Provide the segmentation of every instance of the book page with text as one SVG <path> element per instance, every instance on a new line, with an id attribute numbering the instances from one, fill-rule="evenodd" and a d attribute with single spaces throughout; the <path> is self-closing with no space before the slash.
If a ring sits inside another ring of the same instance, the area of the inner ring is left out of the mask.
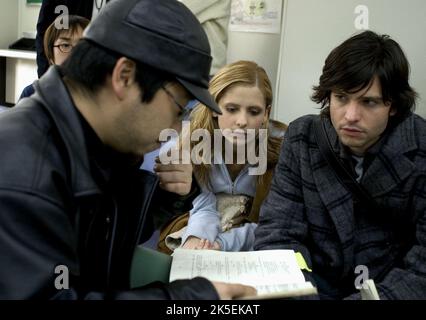
<path id="1" fill-rule="evenodd" d="M 170 281 L 181 279 L 189 279 L 199 276 L 204 277 L 212 281 L 218 281 L 230 283 L 239 283 L 249 285 L 256 287 L 259 293 L 267 293 L 290 290 L 297 290 L 312 285 L 305 282 L 304 277 L 296 261 L 294 250 L 272 250 L 241 252 L 226 252 L 210 250 L 197 250 L 177 249 L 174 251 L 170 277 Z"/>

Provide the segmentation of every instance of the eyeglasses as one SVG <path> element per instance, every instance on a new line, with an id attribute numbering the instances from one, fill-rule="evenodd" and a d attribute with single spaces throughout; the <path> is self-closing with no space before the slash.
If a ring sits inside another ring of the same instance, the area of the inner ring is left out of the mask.
<path id="1" fill-rule="evenodd" d="M 163 86 L 162 87 L 162 88 L 166 93 L 173 101 L 179 109 L 180 111 L 179 118 L 182 119 L 186 119 L 188 118 L 191 111 L 191 109 L 190 108 L 186 108 L 184 107 L 179 103 L 171 92 Z"/>
<path id="2" fill-rule="evenodd" d="M 58 45 L 53 45 L 54 49 L 56 47 L 63 53 L 68 53 L 72 51 L 70 50 L 72 50 L 74 46 L 71 44 L 67 43 L 63 43 Z"/>

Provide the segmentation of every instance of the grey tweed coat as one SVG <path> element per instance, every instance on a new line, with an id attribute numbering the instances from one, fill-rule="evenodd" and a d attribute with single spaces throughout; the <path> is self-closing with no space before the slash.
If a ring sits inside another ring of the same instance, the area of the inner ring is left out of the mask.
<path id="1" fill-rule="evenodd" d="M 376 211 L 360 206 L 340 183 L 320 153 L 314 136 L 313 123 L 316 116 L 304 116 L 291 123 L 288 129 L 269 193 L 262 207 L 258 227 L 255 233 L 255 250 L 291 248 L 302 253 L 313 271 L 307 276 L 317 285 L 321 298 L 360 298 L 354 286 L 356 266 L 361 265 L 368 267 L 369 277 L 374 279 L 381 299 L 426 299 L 426 121 L 417 115 L 412 114 L 391 131 L 363 175 L 361 183 L 382 209 Z M 328 134 L 334 150 L 338 154 L 340 145 L 335 131 L 327 118 Z"/>

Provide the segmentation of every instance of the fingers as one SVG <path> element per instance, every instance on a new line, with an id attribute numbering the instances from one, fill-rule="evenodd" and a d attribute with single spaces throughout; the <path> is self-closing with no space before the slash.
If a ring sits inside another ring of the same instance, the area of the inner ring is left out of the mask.
<path id="1" fill-rule="evenodd" d="M 186 183 L 191 180 L 193 178 L 186 173 L 181 171 L 170 171 L 164 172 L 158 171 L 154 170 L 162 183 L 174 183 L 179 182 Z"/>
<path id="2" fill-rule="evenodd" d="M 229 284 L 221 282 L 212 282 L 220 298 L 220 299 L 225 300 L 241 298 L 246 297 L 255 296 L 257 293 L 256 289 L 252 287 L 244 285 L 238 284 Z"/>
<path id="3" fill-rule="evenodd" d="M 191 169 L 192 164 L 167 164 L 155 163 L 154 167 L 154 171 L 159 172 L 177 171 L 181 172 L 185 172 Z"/>
<path id="4" fill-rule="evenodd" d="M 221 246 L 220 245 L 217 241 L 215 241 L 212 246 L 213 251 L 214 250 L 218 250 L 219 251 L 221 250 Z"/>
<path id="5" fill-rule="evenodd" d="M 161 163 L 161 161 L 159 157 L 156 157 L 155 160 L 154 170 L 156 167 L 158 170 L 159 171 L 184 171 L 191 170 L 192 172 L 192 164 L 190 163 L 183 164 L 182 161 L 183 160 L 178 159 L 179 163 L 173 164 L 174 163 L 169 163 L 165 164 Z"/>
<path id="6" fill-rule="evenodd" d="M 197 249 L 201 240 L 197 237 L 191 236 L 187 238 L 187 239 L 182 247 L 182 248 L 187 249 Z"/>
<path id="7" fill-rule="evenodd" d="M 179 195 L 184 196 L 188 194 L 190 192 L 191 188 L 191 184 L 187 183 L 167 183 L 165 184 L 163 183 L 161 181 L 159 186 L 164 190 L 170 192 L 175 193 Z"/>
<path id="8" fill-rule="evenodd" d="M 187 195 L 191 191 L 192 181 L 192 165 L 175 164 L 177 165 L 169 164 L 166 165 L 159 163 L 159 158 L 154 167 L 154 170 L 159 178 L 160 182 L 160 187 L 166 191 L 176 193 L 180 195 Z"/>
<path id="9" fill-rule="evenodd" d="M 209 249 L 209 241 L 206 239 L 200 239 L 195 248 L 196 250 L 200 250 Z"/>
<path id="10" fill-rule="evenodd" d="M 216 242 L 213 243 L 206 239 L 202 239 L 192 236 L 185 241 L 187 242 L 181 247 L 185 249 L 206 250 L 220 250 L 220 245 Z"/>

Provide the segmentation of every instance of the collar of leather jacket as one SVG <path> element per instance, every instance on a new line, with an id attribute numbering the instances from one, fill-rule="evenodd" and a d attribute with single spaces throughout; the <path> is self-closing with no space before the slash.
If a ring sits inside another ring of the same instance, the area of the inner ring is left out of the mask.
<path id="1" fill-rule="evenodd" d="M 100 191 L 90 172 L 90 168 L 85 139 L 83 129 L 80 121 L 78 112 L 63 81 L 58 66 L 52 66 L 41 79 L 34 83 L 35 93 L 30 99 L 36 100 L 47 112 L 50 116 L 61 137 L 68 155 L 71 175 L 71 180 L 74 196 L 82 196 L 99 193 Z"/>

